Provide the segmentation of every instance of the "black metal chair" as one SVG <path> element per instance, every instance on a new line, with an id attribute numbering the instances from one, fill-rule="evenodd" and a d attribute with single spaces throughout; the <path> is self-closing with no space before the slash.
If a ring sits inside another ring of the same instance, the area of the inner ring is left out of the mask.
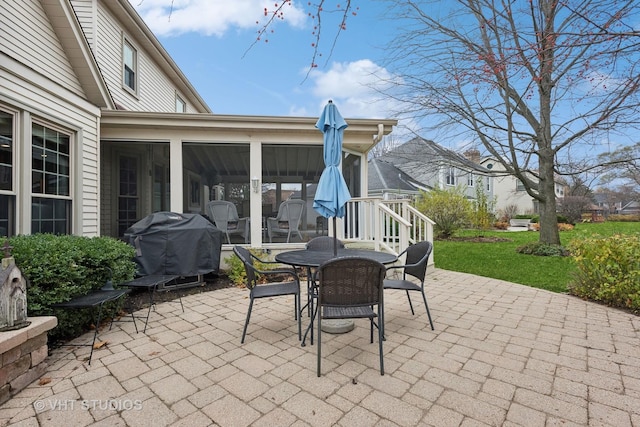
<path id="1" fill-rule="evenodd" d="M 403 269 L 402 279 L 390 279 L 388 278 L 384 280 L 384 289 L 389 289 L 402 290 L 406 291 L 412 315 L 415 315 L 409 292 L 414 291 L 420 292 L 422 295 L 429 321 L 432 330 L 434 330 L 433 324 L 424 289 L 424 281 L 426 273 L 428 259 L 433 249 L 432 243 L 428 241 L 424 241 L 409 246 L 399 256 L 399 258 L 406 254 L 406 260 L 404 265 L 389 266 L 386 270 L 397 269 Z M 418 284 L 410 280 L 408 276 L 416 278 L 420 283 Z"/>
<path id="2" fill-rule="evenodd" d="M 269 263 L 252 254 L 248 249 L 240 246 L 234 246 L 234 252 L 243 263 L 244 265 L 247 277 L 246 286 L 250 291 L 250 301 L 244 326 L 241 343 L 244 343 L 253 305 L 255 299 L 289 295 L 294 296 L 295 315 L 298 325 L 298 339 L 301 340 L 300 290 L 298 275 L 293 269 L 287 269 L 283 268 L 271 270 L 260 270 L 255 267 L 254 260 L 264 263 Z M 267 278 L 270 276 L 276 276 L 280 278 L 283 276 L 290 276 L 292 280 L 285 282 L 278 282 L 258 283 L 258 276 Z"/>
<path id="3" fill-rule="evenodd" d="M 316 251 L 333 251 L 336 247 L 339 249 L 344 249 L 345 247 L 344 243 L 335 237 L 329 236 L 321 236 L 311 239 L 305 246 L 305 250 Z M 308 315 L 310 318 L 314 310 L 314 301 L 317 297 L 317 269 L 312 269 L 311 267 L 307 267 L 306 275 L 307 277 L 307 302 L 306 306 L 308 310 Z M 310 328 L 310 341 L 313 346 L 313 328 Z M 303 342 L 303 346 L 305 345 L 306 337 L 306 332 Z"/>
<path id="4" fill-rule="evenodd" d="M 322 320 L 329 319 L 347 319 L 366 318 L 370 320 L 370 339 L 373 344 L 373 327 L 377 326 L 378 332 L 380 367 L 380 373 L 384 376 L 383 347 L 384 315 L 383 300 L 383 283 L 386 272 L 384 265 L 371 259 L 358 257 L 343 257 L 330 260 L 320 266 L 318 272 L 318 299 L 316 312 L 318 332 L 317 347 L 317 376 L 321 377 L 321 366 Z M 377 306 L 377 313 L 373 310 Z M 377 317 L 379 323 L 374 322 Z"/>
<path id="5" fill-rule="evenodd" d="M 327 236 L 321 236 L 311 239 L 305 246 L 305 250 L 318 251 L 332 251 L 336 248 L 340 249 L 344 249 L 345 247 L 344 243 L 335 237 Z M 308 299 L 307 304 L 309 308 L 309 313 L 313 313 L 313 306 L 312 297 L 317 296 L 316 281 L 317 270 L 313 270 L 309 266 L 307 269 L 307 293 Z M 312 343 L 313 345 L 313 337 L 311 337 Z"/>

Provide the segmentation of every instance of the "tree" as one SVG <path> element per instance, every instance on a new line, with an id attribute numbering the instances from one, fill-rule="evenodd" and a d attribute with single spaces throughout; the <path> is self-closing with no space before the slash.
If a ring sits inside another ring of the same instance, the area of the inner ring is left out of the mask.
<path id="1" fill-rule="evenodd" d="M 402 80 L 389 95 L 405 103 L 404 113 L 416 119 L 427 119 L 432 129 L 451 131 L 450 135 L 462 138 L 470 136 L 525 185 L 526 192 L 539 203 L 541 243 L 560 244 L 560 238 L 557 227 L 555 181 L 558 174 L 577 174 L 597 167 L 595 148 L 603 137 L 610 140 L 617 134 L 637 129 L 639 123 L 638 102 L 640 83 L 640 33 L 636 30 L 640 9 L 634 0 L 453 0 L 447 1 L 393 1 L 391 6 L 403 24 L 388 57 L 388 67 L 402 76 Z"/>
<path id="2" fill-rule="evenodd" d="M 313 23 L 312 36 L 313 40 L 311 44 L 313 54 L 308 72 L 317 67 L 319 59 L 323 56 L 321 46 L 323 30 L 323 22 L 327 15 L 338 15 L 337 27 L 328 30 L 332 33 L 333 41 L 328 51 L 327 61 L 329 60 L 336 44 L 341 33 L 347 29 L 348 18 L 356 16 L 359 9 L 357 6 L 352 6 L 352 0 L 338 1 L 333 5 L 328 5 L 327 0 L 318 0 L 317 3 L 307 2 L 308 15 L 311 19 Z M 286 9 L 292 6 L 292 0 L 283 0 L 273 4 L 273 8 L 269 8 L 265 7 L 263 11 L 264 18 L 263 22 L 257 21 L 259 27 L 256 40 L 249 46 L 245 54 L 259 41 L 268 42 L 268 34 L 273 33 L 275 21 L 286 20 Z"/>

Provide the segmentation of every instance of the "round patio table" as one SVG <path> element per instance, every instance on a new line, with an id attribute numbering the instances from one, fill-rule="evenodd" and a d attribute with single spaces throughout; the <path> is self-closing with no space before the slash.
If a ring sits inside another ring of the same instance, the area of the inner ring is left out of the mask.
<path id="1" fill-rule="evenodd" d="M 335 258 L 346 257 L 362 257 L 374 260 L 384 264 L 389 264 L 397 261 L 397 256 L 390 253 L 370 250 L 360 249 L 338 248 L 335 256 L 333 250 L 312 250 L 306 249 L 289 251 L 280 253 L 275 256 L 275 261 L 297 267 L 317 268 L 325 262 Z M 352 319 L 344 319 L 340 320 L 323 320 L 322 326 L 322 330 L 326 332 L 335 334 L 348 332 L 354 329 L 354 323 Z M 305 346 L 306 337 L 312 325 L 313 319 L 312 317 L 311 322 L 304 335 L 302 346 Z M 313 344 L 313 332 L 311 335 L 311 344 Z"/>
<path id="2" fill-rule="evenodd" d="M 275 256 L 275 261 L 293 266 L 308 267 L 318 267 L 325 262 L 337 257 L 337 258 L 350 256 L 362 257 L 374 260 L 384 264 L 389 264 L 397 261 L 397 256 L 390 253 L 370 250 L 360 249 L 339 248 L 336 256 L 332 250 L 327 251 L 323 250 L 306 250 L 308 249 L 289 251 L 280 253 Z"/>

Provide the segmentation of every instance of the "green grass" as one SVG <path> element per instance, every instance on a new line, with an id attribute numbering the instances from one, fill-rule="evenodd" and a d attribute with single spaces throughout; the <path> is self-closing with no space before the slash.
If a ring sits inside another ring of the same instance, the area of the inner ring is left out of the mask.
<path id="1" fill-rule="evenodd" d="M 508 242 L 484 243 L 449 240 L 435 240 L 434 245 L 434 259 L 436 268 L 462 272 L 509 281 L 556 292 L 567 292 L 567 286 L 576 268 L 571 257 L 546 257 L 518 254 L 516 248 L 526 243 L 539 241 L 539 233 L 534 231 L 522 232 L 488 231 L 466 230 L 457 233 L 455 237 L 472 237 L 477 236 L 507 238 Z M 640 232 L 640 222 L 606 222 L 590 224 L 577 224 L 573 231 L 560 232 L 561 243 L 565 246 L 572 240 L 595 235 L 609 236 L 616 234 L 631 234 Z"/>

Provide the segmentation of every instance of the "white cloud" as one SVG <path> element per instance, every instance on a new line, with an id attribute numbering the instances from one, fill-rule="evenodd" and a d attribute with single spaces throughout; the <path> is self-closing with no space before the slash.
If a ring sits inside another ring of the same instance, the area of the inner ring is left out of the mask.
<path id="1" fill-rule="evenodd" d="M 214 35 L 219 37 L 232 29 L 255 29 L 256 33 L 265 22 L 264 9 L 273 10 L 275 3 L 271 1 L 259 0 L 129 0 L 156 36 L 175 36 L 186 33 L 193 32 L 208 36 Z M 279 19 L 274 20 L 275 26 L 283 23 L 295 27 L 303 27 L 307 19 L 306 12 L 293 1 L 290 5 L 283 6 L 284 22 Z M 260 24 L 255 23 L 260 20 Z"/>
<path id="2" fill-rule="evenodd" d="M 343 116 L 355 117 L 382 118 L 388 117 L 393 108 L 390 108 L 388 97 L 380 92 L 390 87 L 390 82 L 396 80 L 394 76 L 382 67 L 367 59 L 344 63 L 333 63 L 327 71 L 315 69 L 310 73 L 309 78 L 312 82 L 311 92 L 318 98 L 322 107 L 330 98 L 338 105 Z"/>
<path id="3" fill-rule="evenodd" d="M 403 109 L 401 104 L 388 95 L 395 85 L 401 83 L 401 78 L 391 73 L 386 69 L 367 59 L 363 59 L 351 62 L 333 63 L 329 69 L 325 70 L 314 69 L 309 76 L 312 86 L 310 92 L 318 99 L 317 111 L 309 115 L 318 114 L 329 99 L 333 100 L 343 116 L 347 118 L 362 118 L 373 119 L 377 118 L 390 119 L 397 118 L 400 124 L 395 128 L 394 133 L 403 142 L 411 137 L 413 131 L 420 127 L 411 118 L 402 116 Z"/>

